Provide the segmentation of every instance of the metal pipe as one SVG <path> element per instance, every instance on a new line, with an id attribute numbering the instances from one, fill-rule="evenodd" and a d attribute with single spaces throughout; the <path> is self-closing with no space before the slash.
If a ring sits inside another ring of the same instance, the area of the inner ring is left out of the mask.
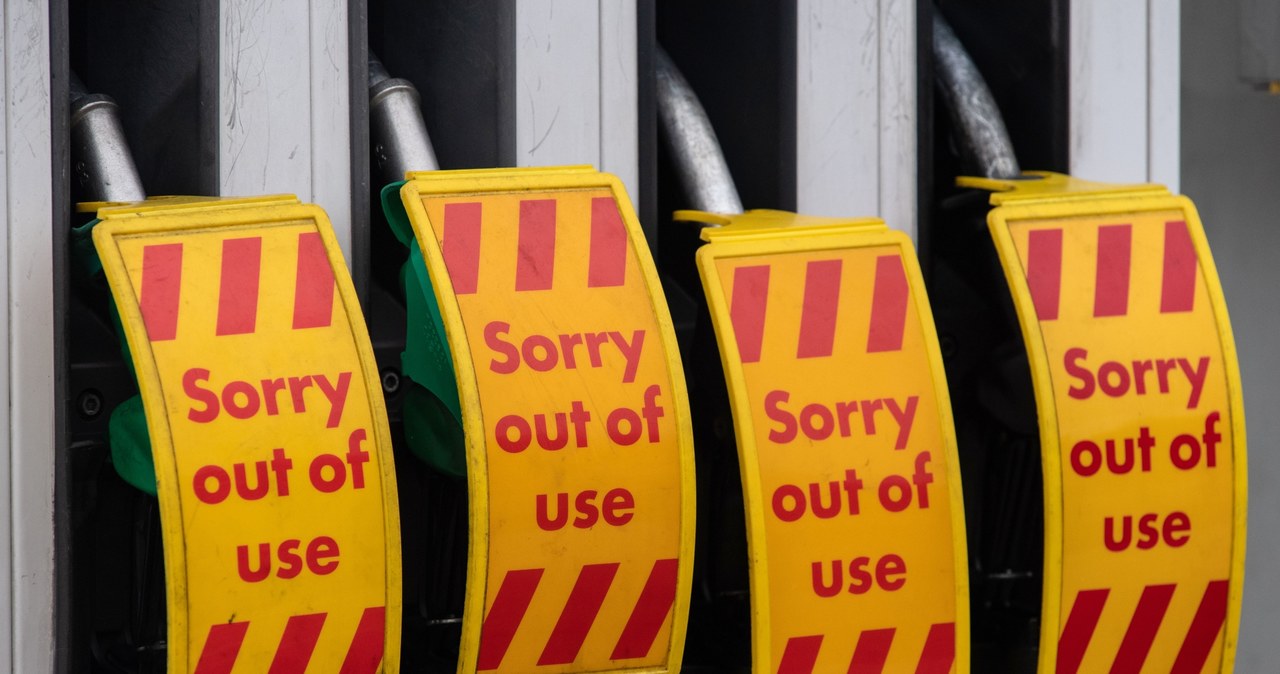
<path id="1" fill-rule="evenodd" d="M 672 156 L 680 184 L 694 209 L 717 213 L 734 214 L 743 212 L 743 206 L 714 130 L 696 94 L 663 49 L 658 47 L 655 72 L 658 114 L 667 144 Z"/>
<path id="2" fill-rule="evenodd" d="M 422 117 L 419 93 L 409 80 L 390 77 L 388 72 L 371 52 L 369 59 L 369 103 L 370 137 L 373 155 L 372 175 L 382 185 L 404 180 L 409 171 L 437 170 L 439 165 Z"/>
<path id="3" fill-rule="evenodd" d="M 72 73 L 70 84 L 70 130 L 72 173 L 77 201 L 131 202 L 145 200 L 146 193 L 129 149 L 119 115 L 119 108 L 109 96 L 89 93 L 81 81 Z"/>
<path id="4" fill-rule="evenodd" d="M 936 78 L 940 86 L 943 100 L 958 131 L 963 158 L 974 164 L 973 168 L 984 177 L 1000 179 L 1018 178 L 1021 173 L 1016 156 L 1001 114 L 983 78 L 959 40 L 940 12 L 935 7 L 934 12 L 932 45 L 936 69 Z"/>

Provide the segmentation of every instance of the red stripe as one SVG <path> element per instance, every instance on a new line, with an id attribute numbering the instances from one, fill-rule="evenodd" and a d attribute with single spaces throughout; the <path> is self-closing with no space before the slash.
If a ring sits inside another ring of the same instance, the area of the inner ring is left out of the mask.
<path id="1" fill-rule="evenodd" d="M 371 607 L 365 609 L 358 624 L 351 644 L 340 669 L 340 674 L 374 674 L 379 670 L 384 654 L 385 628 L 385 607 Z"/>
<path id="2" fill-rule="evenodd" d="M 1173 584 L 1146 586 L 1110 670 L 1111 674 L 1135 673 L 1141 671 L 1172 596 L 1175 588 Z"/>
<path id="3" fill-rule="evenodd" d="M 733 294 L 731 300 L 730 315 L 741 360 L 744 363 L 758 362 L 760 359 L 768 294 L 770 267 L 766 265 L 736 267 L 734 271 Z"/>
<path id="4" fill-rule="evenodd" d="M 153 342 L 171 340 L 176 337 L 181 282 L 183 243 L 149 245 L 144 247 L 141 285 L 139 303 L 149 340 Z"/>
<path id="5" fill-rule="evenodd" d="M 1195 286 L 1197 266 L 1196 256 L 1186 223 L 1182 221 L 1171 221 L 1166 223 L 1165 232 L 1161 303 L 1160 313 L 1189 312 L 1194 309 Z"/>
<path id="6" fill-rule="evenodd" d="M 556 200 L 551 199 L 521 201 L 518 234 L 518 252 L 516 264 L 516 291 L 546 290 L 552 288 L 555 252 L 556 225 Z"/>
<path id="7" fill-rule="evenodd" d="M 480 640 L 477 669 L 481 671 L 498 669 L 534 595 L 544 571 L 541 567 L 536 569 L 512 570 L 507 572 L 498 591 L 493 604 L 484 620 Z"/>
<path id="8" fill-rule="evenodd" d="M 1216 580 L 1209 583 L 1172 668 L 1170 674 L 1198 674 L 1202 671 L 1214 644 L 1217 640 L 1225 621 L 1228 601 L 1228 582 L 1224 580 Z"/>
<path id="9" fill-rule="evenodd" d="M 1130 278 L 1131 240 L 1131 225 L 1127 224 L 1099 226 L 1097 238 L 1097 261 L 1094 310 L 1094 317 L 1121 316 L 1127 315 Z"/>
<path id="10" fill-rule="evenodd" d="M 1028 287 L 1035 306 L 1038 320 L 1043 321 L 1058 319 L 1061 283 L 1062 247 L 1062 229 L 1032 230 L 1029 234 L 1026 267 Z"/>
<path id="11" fill-rule="evenodd" d="M 592 211 L 589 260 L 588 287 L 610 287 L 623 285 L 625 280 L 628 236 L 613 197 L 598 197 L 592 199 Z"/>
<path id="12" fill-rule="evenodd" d="M 334 275 L 322 239 L 317 232 L 304 232 L 299 235 L 298 246 L 298 254 L 293 321 L 293 330 L 330 326 L 332 321 L 335 287 Z"/>
<path id="13" fill-rule="evenodd" d="M 867 353 L 896 351 L 901 350 L 907 309 L 908 288 L 901 258 L 895 254 L 877 257 Z"/>
<path id="14" fill-rule="evenodd" d="M 327 616 L 326 612 L 313 614 L 291 616 L 286 625 L 279 645 L 269 670 L 269 674 L 304 674 Z"/>
<path id="15" fill-rule="evenodd" d="M 619 563 L 585 565 L 581 571 L 566 604 L 538 661 L 537 665 L 568 664 L 575 660 L 596 617 L 618 569 Z"/>
<path id="16" fill-rule="evenodd" d="M 635 607 L 610 657 L 611 660 L 638 658 L 647 656 L 670 612 L 676 596 L 678 559 L 660 559 L 655 562 Z"/>
<path id="17" fill-rule="evenodd" d="M 797 358 L 826 357 L 832 355 L 840 292 L 842 259 L 811 261 L 807 264 Z"/>
<path id="18" fill-rule="evenodd" d="M 938 623 L 931 626 L 916 669 L 916 674 L 947 674 L 951 670 L 955 657 L 955 630 L 954 623 Z"/>
<path id="19" fill-rule="evenodd" d="M 823 639 L 822 635 L 809 636 L 793 637 L 788 639 L 778 667 L 777 674 L 812 674 Z"/>
<path id="20" fill-rule="evenodd" d="M 446 204 L 444 208 L 444 221 L 442 243 L 443 256 L 455 294 L 474 294 L 477 288 L 479 267 L 482 203 L 476 202 Z"/>
<path id="21" fill-rule="evenodd" d="M 247 622 L 219 623 L 211 626 L 199 659 L 193 674 L 229 674 L 234 665 L 249 625 Z"/>
<path id="22" fill-rule="evenodd" d="M 255 332 L 258 302 L 261 262 L 262 236 L 223 240 L 217 323 L 216 335 L 246 334 Z"/>
<path id="23" fill-rule="evenodd" d="M 848 674 L 880 674 L 883 670 L 895 633 L 895 628 L 880 629 L 863 631 L 860 635 L 851 661 L 848 670 Z"/>
<path id="24" fill-rule="evenodd" d="M 1110 589 L 1091 589 L 1078 592 L 1059 639 L 1056 670 L 1057 674 L 1074 674 L 1078 671 L 1108 597 Z"/>

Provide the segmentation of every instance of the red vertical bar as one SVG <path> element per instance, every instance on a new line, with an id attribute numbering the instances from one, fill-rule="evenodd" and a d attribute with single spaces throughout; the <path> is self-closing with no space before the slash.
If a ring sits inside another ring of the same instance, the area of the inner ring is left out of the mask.
<path id="1" fill-rule="evenodd" d="M 444 208 L 444 221 L 442 243 L 443 256 L 455 293 L 460 295 L 475 293 L 477 288 L 481 239 L 481 203 L 476 202 L 446 204 Z"/>
<path id="2" fill-rule="evenodd" d="M 541 567 L 533 569 L 513 570 L 507 572 L 499 588 L 493 604 L 482 626 L 479 648 L 477 670 L 482 671 L 498 669 L 534 595 L 544 571 Z"/>
<path id="3" fill-rule="evenodd" d="M 1176 585 L 1166 584 L 1145 587 L 1110 670 L 1111 674 L 1140 673 L 1174 591 Z"/>
<path id="4" fill-rule="evenodd" d="M 907 309 L 908 289 L 901 258 L 896 255 L 885 255 L 877 258 L 867 349 L 867 353 L 896 351 L 901 350 Z"/>
<path id="5" fill-rule="evenodd" d="M 932 625 L 926 639 L 916 670 L 916 674 L 946 674 L 950 672 L 955 658 L 955 632 L 954 623 L 938 623 Z"/>
<path id="6" fill-rule="evenodd" d="M 1127 315 L 1130 278 L 1131 244 L 1131 225 L 1127 224 L 1099 226 L 1097 238 L 1097 262 L 1094 309 L 1094 317 L 1121 316 Z"/>
<path id="7" fill-rule="evenodd" d="M 1040 321 L 1057 320 L 1059 313 L 1062 255 L 1062 230 L 1058 229 L 1033 230 L 1029 234 L 1026 267 L 1028 287 Z"/>
<path id="8" fill-rule="evenodd" d="M 326 612 L 313 614 L 291 616 L 287 622 L 279 646 L 267 674 L 304 674 L 309 663 L 322 628 L 327 616 Z"/>
<path id="9" fill-rule="evenodd" d="M 588 288 L 620 286 L 624 284 L 627 256 L 627 233 L 619 213 L 616 203 L 612 197 L 598 197 L 592 199 L 592 208 L 589 261 Z"/>
<path id="10" fill-rule="evenodd" d="M 883 670 L 895 633 L 895 628 L 867 630 L 861 633 L 857 642 L 853 656 L 848 669 L 848 674 L 881 674 Z"/>
<path id="11" fill-rule="evenodd" d="M 752 363 L 760 360 L 768 294 L 770 267 L 766 265 L 736 267 L 734 271 L 733 294 L 731 300 L 730 315 L 740 356 L 743 363 Z"/>
<path id="12" fill-rule="evenodd" d="M 1109 589 L 1092 589 L 1078 592 L 1059 639 L 1056 670 L 1057 674 L 1076 674 L 1087 650 L 1109 594 Z"/>
<path id="13" fill-rule="evenodd" d="M 180 295 L 183 247 L 182 243 L 147 245 L 143 250 L 143 264 L 139 303 L 149 340 L 153 342 L 171 340 L 176 337 Z"/>
<path id="14" fill-rule="evenodd" d="M 304 232 L 299 235 L 293 323 L 293 330 L 330 326 L 332 321 L 335 287 L 333 271 L 319 233 L 313 232 Z"/>
<path id="15" fill-rule="evenodd" d="M 256 327 L 261 263 L 262 236 L 223 240 L 216 334 L 220 336 L 225 335 L 254 333 Z"/>
<path id="16" fill-rule="evenodd" d="M 1197 263 L 1195 251 L 1185 221 L 1171 221 L 1166 223 L 1164 245 L 1161 303 L 1161 313 L 1188 312 L 1194 310 L 1194 304 Z"/>
<path id="17" fill-rule="evenodd" d="M 839 303 L 842 259 L 810 261 L 807 265 L 801 319 L 797 358 L 827 357 L 832 354 Z"/>
<path id="18" fill-rule="evenodd" d="M 229 674 L 234 665 L 249 625 L 247 622 L 219 623 L 211 626 L 199 659 L 193 674 Z"/>
<path id="19" fill-rule="evenodd" d="M 634 609 L 610 657 L 611 660 L 638 658 L 647 656 L 673 605 L 676 594 L 678 559 L 660 559 L 655 562 Z"/>
<path id="20" fill-rule="evenodd" d="M 518 253 L 516 263 L 516 291 L 546 290 L 552 288 L 555 252 L 556 226 L 556 200 L 552 199 L 521 200 L 518 233 Z"/>
<path id="21" fill-rule="evenodd" d="M 1226 617 L 1228 598 L 1228 582 L 1224 580 L 1216 580 L 1209 583 L 1191 623 L 1190 627 L 1171 670 L 1171 674 L 1200 674 L 1221 631 Z"/>
<path id="22" fill-rule="evenodd" d="M 365 609 L 358 624 L 350 646 L 340 669 L 340 674 L 374 674 L 379 670 L 384 654 L 385 628 L 385 607 L 371 607 Z"/>
<path id="23" fill-rule="evenodd" d="M 793 637 L 788 639 L 778 667 L 777 674 L 812 674 L 823 639 L 822 635 L 807 636 Z"/>
<path id="24" fill-rule="evenodd" d="M 538 662 L 538 666 L 573 663 L 596 617 L 618 569 L 618 563 L 584 565 Z"/>

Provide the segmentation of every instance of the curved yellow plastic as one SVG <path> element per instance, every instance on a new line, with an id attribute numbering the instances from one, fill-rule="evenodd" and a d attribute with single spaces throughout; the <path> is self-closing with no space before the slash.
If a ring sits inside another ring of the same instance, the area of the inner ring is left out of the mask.
<path id="1" fill-rule="evenodd" d="M 274 663 L 329 671 L 398 672 L 400 651 L 401 579 L 398 504 L 390 436 L 376 364 L 354 289 L 324 211 L 290 196 L 226 200 L 180 199 L 104 208 L 92 235 L 119 311 L 137 373 L 155 465 L 164 542 L 170 673 L 266 671 Z"/>
<path id="2" fill-rule="evenodd" d="M 728 217 L 702 233 L 709 243 L 698 251 L 697 258 L 729 388 L 747 515 L 754 671 L 844 672 L 883 667 L 883 671 L 969 671 L 968 577 L 962 493 L 950 401 L 935 329 L 911 240 L 875 219 L 805 218 L 779 212 L 754 212 Z"/>
<path id="3" fill-rule="evenodd" d="M 967 180 L 965 184 L 1007 191 L 993 193 L 989 224 L 1014 299 L 1030 360 L 1040 422 L 1045 504 L 1045 562 L 1039 671 L 1045 672 L 1138 671 L 1232 671 L 1243 584 L 1247 495 L 1245 420 L 1236 351 L 1222 290 L 1198 214 L 1190 201 L 1157 185 L 1109 186 L 1041 173 L 1046 179 L 997 183 Z"/>
<path id="4" fill-rule="evenodd" d="M 412 174 L 400 192 L 430 276 L 454 361 L 466 437 L 470 529 L 467 585 L 458 671 L 539 672 L 603 671 L 674 672 L 680 669 L 689 603 L 694 529 L 694 480 L 687 394 L 668 308 L 630 202 L 618 178 L 583 167 L 428 172 Z"/>

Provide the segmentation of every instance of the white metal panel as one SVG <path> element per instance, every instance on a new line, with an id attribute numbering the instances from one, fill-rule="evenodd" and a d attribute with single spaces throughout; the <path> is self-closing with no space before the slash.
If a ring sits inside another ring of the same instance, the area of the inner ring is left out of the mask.
<path id="1" fill-rule="evenodd" d="M 347 31 L 347 7 L 341 0 L 281 0 L 273 3 L 256 0 L 226 0 L 220 4 L 219 31 L 219 188 L 222 195 L 237 196 L 277 193 L 295 193 L 301 200 L 322 204 L 333 224 L 340 244 L 350 262 L 351 246 L 350 148 Z"/>
<path id="2" fill-rule="evenodd" d="M 1177 0 L 1075 0 L 1070 6 L 1070 172 L 1080 178 L 1118 182 L 1161 182 L 1176 190 L 1178 179 L 1179 4 Z"/>
<path id="3" fill-rule="evenodd" d="M 516 162 L 518 166 L 589 164 L 620 175 L 633 199 L 638 198 L 638 129 L 636 59 L 636 9 L 633 1 L 521 0 L 515 6 L 515 96 Z"/>
<path id="4" fill-rule="evenodd" d="M 905 0 L 799 0 L 797 4 L 797 208 L 805 214 L 839 216 L 877 215 L 885 218 L 889 225 L 914 235 L 916 227 L 916 71 L 915 4 Z"/>
<path id="5" fill-rule="evenodd" d="M 0 95 L 3 111 L 3 187 L 5 208 L 0 226 L 5 253 L 0 256 L 0 285 L 5 309 L 1 317 L 8 348 L 0 368 L 6 384 L 0 392 L 0 418 L 8 432 L 0 434 L 0 569 L 6 580 L 0 590 L 7 600 L 8 612 L 0 615 L 0 663 L 6 663 L 12 672 L 48 672 L 53 670 L 53 607 L 54 539 L 53 535 L 54 423 L 53 283 L 49 44 L 48 6 L 42 2 L 6 0 L 3 5 L 3 84 Z"/>

